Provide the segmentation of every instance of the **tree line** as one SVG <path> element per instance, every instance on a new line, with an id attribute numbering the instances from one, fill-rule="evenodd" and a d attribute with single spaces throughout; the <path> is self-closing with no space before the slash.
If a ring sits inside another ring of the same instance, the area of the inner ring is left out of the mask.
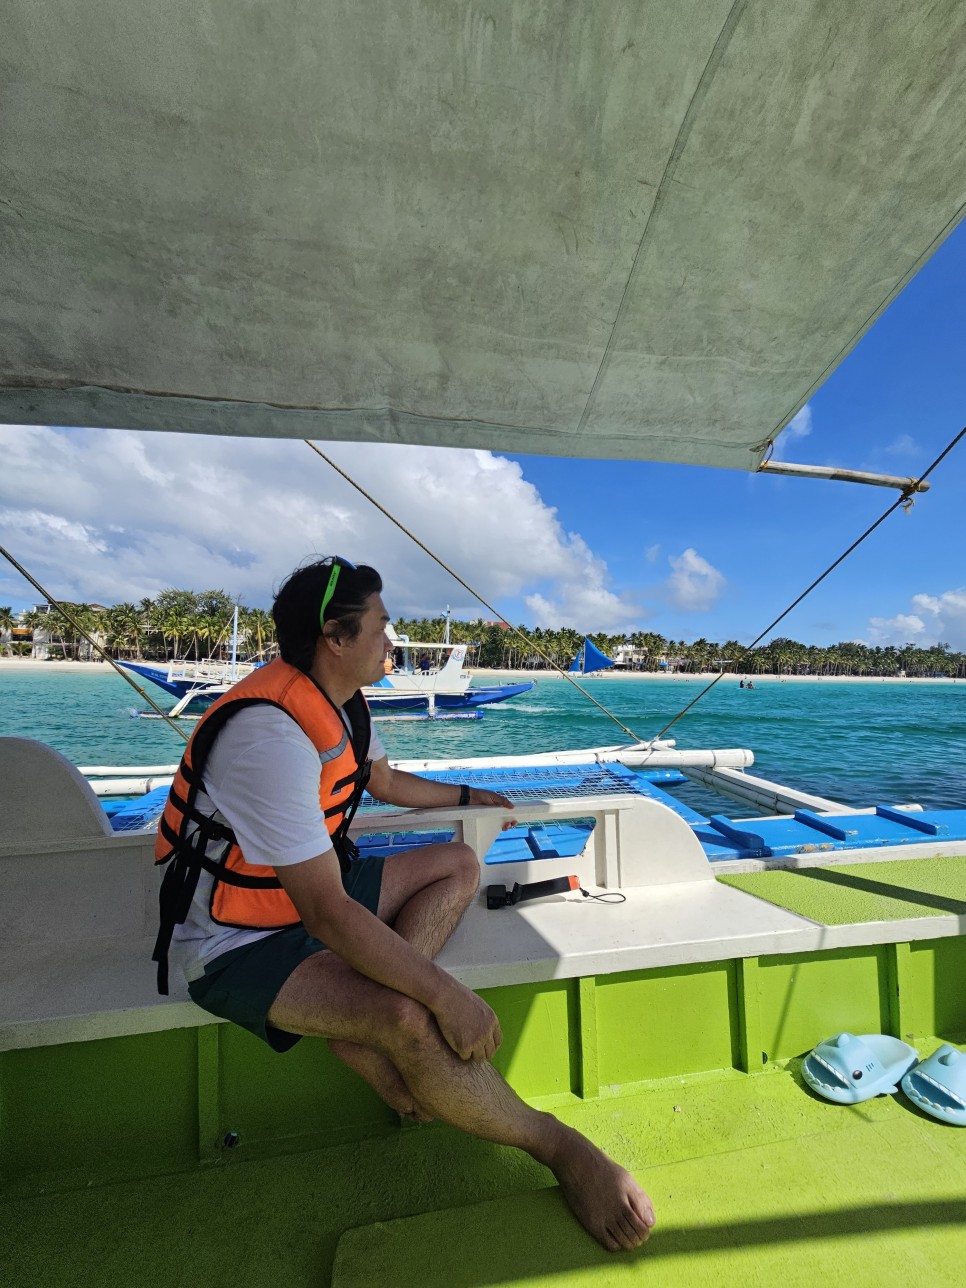
<path id="1" fill-rule="evenodd" d="M 605 655 L 616 658 L 623 645 L 629 669 L 656 671 L 665 668 L 686 673 L 712 672 L 723 669 L 748 674 L 851 676 L 966 677 L 966 653 L 954 652 L 946 642 L 922 648 L 913 644 L 878 646 L 848 640 L 829 646 L 808 645 L 782 636 L 749 651 L 735 639 L 718 642 L 702 637 L 690 642 L 648 631 L 629 634 L 592 633 L 587 637 Z M 235 601 L 223 590 L 196 592 L 171 588 L 155 597 L 103 607 L 87 604 L 66 604 L 80 625 L 115 658 L 166 660 L 229 656 Z M 506 623 L 450 620 L 449 641 L 470 646 L 468 664 L 485 668 L 534 669 L 552 666 L 568 669 L 585 636 L 574 628 L 512 628 Z M 43 631 L 55 653 L 74 658 L 82 652 L 80 634 L 56 611 L 33 610 L 18 617 L 9 606 L 0 606 L 0 632 L 8 633 L 16 626 Z M 267 611 L 238 605 L 240 655 L 255 659 L 270 657 L 277 651 L 272 617 Z M 395 621 L 396 631 L 416 642 L 441 643 L 446 637 L 447 619 L 442 616 Z M 31 642 L 11 640 L 4 646 L 7 652 L 31 652 Z"/>
<path id="2" fill-rule="evenodd" d="M 202 659 L 230 654 L 235 601 L 223 590 L 193 591 L 165 589 L 155 599 L 143 598 L 137 603 L 123 602 L 107 607 L 89 604 L 64 602 L 64 607 L 89 636 L 114 658 L 156 660 Z M 54 654 L 75 658 L 84 652 L 83 637 L 57 609 L 36 608 L 17 617 L 9 607 L 0 606 L 0 631 L 9 632 L 20 626 L 34 632 L 42 632 Z M 238 605 L 238 649 L 254 659 L 270 656 L 276 651 L 274 622 L 267 611 Z M 12 640 L 8 646 L 13 652 L 30 653 L 32 642 Z"/>
<path id="3" fill-rule="evenodd" d="M 850 640 L 829 646 L 807 645 L 782 636 L 749 651 L 734 638 L 720 643 L 702 637 L 690 642 L 649 631 L 626 634 L 591 633 L 586 636 L 603 654 L 614 659 L 624 645 L 633 650 L 626 668 L 651 671 L 667 668 L 687 673 L 712 672 L 722 669 L 748 674 L 871 676 L 966 676 L 966 654 L 953 652 L 947 643 L 922 648 L 911 643 L 900 646 L 872 646 Z M 450 641 L 475 646 L 474 663 L 485 668 L 534 669 L 550 665 L 567 669 L 577 654 L 586 635 L 570 627 L 561 629 L 517 627 L 513 631 L 506 622 L 486 622 L 481 619 L 472 622 L 450 621 Z M 395 622 L 397 632 L 425 642 L 441 642 L 445 637 L 446 619 L 442 616 Z"/>

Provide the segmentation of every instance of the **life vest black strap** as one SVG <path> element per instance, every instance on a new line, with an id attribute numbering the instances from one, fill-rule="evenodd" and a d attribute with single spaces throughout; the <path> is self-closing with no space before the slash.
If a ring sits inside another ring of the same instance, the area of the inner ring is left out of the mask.
<path id="1" fill-rule="evenodd" d="M 349 871 L 352 863 L 358 856 L 358 850 L 348 838 L 343 838 L 333 835 L 332 840 L 333 848 L 339 863 L 341 873 L 344 878 Z"/>
<path id="2" fill-rule="evenodd" d="M 197 824 L 200 830 L 204 831 L 209 839 L 223 840 L 233 844 L 237 843 L 234 831 L 228 826 L 193 808 L 188 808 L 185 812 L 186 817 Z"/>
<path id="3" fill-rule="evenodd" d="M 351 863 L 359 857 L 358 847 L 351 840 L 348 835 L 348 830 L 363 795 L 371 773 L 371 761 L 366 759 L 360 767 L 358 774 L 358 783 L 355 791 L 346 804 L 344 816 L 332 836 L 333 845 L 336 851 L 343 875 L 348 872 Z"/>
<path id="4" fill-rule="evenodd" d="M 221 883 L 249 889 L 282 889 L 282 884 L 277 877 L 261 877 L 251 876 L 224 868 L 222 865 L 203 856 L 199 863 L 200 867 L 214 876 Z"/>
<path id="5" fill-rule="evenodd" d="M 166 869 L 159 893 L 160 923 L 152 958 L 157 964 L 157 987 L 160 994 L 165 995 L 169 994 L 168 955 L 175 925 L 183 924 L 188 914 L 197 884 L 200 867 L 190 861 L 186 851 L 176 851 L 174 860 Z"/>
<path id="6" fill-rule="evenodd" d="M 235 844 L 235 837 L 233 831 L 226 825 L 219 822 L 211 816 L 198 811 L 195 807 L 195 802 L 198 788 L 192 786 L 187 798 L 180 797 L 173 782 L 169 792 L 169 800 L 174 803 L 184 819 L 192 821 L 208 832 L 211 839 L 227 840 Z"/>
<path id="7" fill-rule="evenodd" d="M 171 827 L 166 818 L 162 815 L 159 821 L 159 831 L 162 836 L 172 847 L 172 852 L 161 862 L 167 862 L 174 850 L 180 843 L 180 838 L 178 833 Z"/>
<path id="8" fill-rule="evenodd" d="M 180 767 L 182 775 L 189 786 L 202 790 L 204 785 L 202 776 L 193 768 L 183 760 Z"/>
<path id="9" fill-rule="evenodd" d="M 190 820 L 196 824 L 198 831 L 204 834 L 206 840 L 225 841 L 232 845 L 237 844 L 234 832 L 227 826 L 196 810 L 190 805 L 179 803 L 183 820 Z M 172 852 L 159 862 L 164 863 L 169 861 L 174 851 L 185 844 L 184 840 L 180 834 L 174 830 L 163 815 L 159 821 L 159 832 L 172 847 Z"/>
<path id="10" fill-rule="evenodd" d="M 339 791 L 347 786 L 356 784 L 364 778 L 368 781 L 369 773 L 365 771 L 365 767 L 368 763 L 371 771 L 371 762 L 366 761 L 351 773 L 333 783 L 333 791 Z"/>
<path id="11" fill-rule="evenodd" d="M 160 912 L 160 926 L 152 958 L 158 964 L 157 983 L 159 993 L 167 995 L 169 991 L 168 968 L 168 954 L 175 926 L 184 923 L 190 910 L 201 871 L 206 871 L 225 884 L 251 889 L 281 889 L 281 882 L 275 877 L 255 877 L 225 869 L 224 862 L 210 859 L 205 851 L 207 842 L 200 831 L 194 836 L 190 845 L 182 845 L 168 857 L 173 860 L 166 869 L 159 894 Z"/>
<path id="12" fill-rule="evenodd" d="M 351 739 L 357 765 L 363 767 L 369 756 L 371 733 L 371 717 L 366 700 L 360 689 L 348 699 L 343 708 L 349 719 L 351 730 Z"/>

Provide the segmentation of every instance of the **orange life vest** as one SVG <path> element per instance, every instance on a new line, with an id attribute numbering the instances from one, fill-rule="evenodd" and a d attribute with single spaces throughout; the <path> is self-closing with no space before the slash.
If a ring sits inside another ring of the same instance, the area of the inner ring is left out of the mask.
<path id="1" fill-rule="evenodd" d="M 252 672 L 210 706 L 194 730 L 172 784 L 155 842 L 155 863 L 168 864 L 160 894 L 161 924 L 153 959 L 158 962 L 158 989 L 167 994 L 167 953 L 174 927 L 185 922 L 202 869 L 214 876 L 210 899 L 211 919 L 221 925 L 264 930 L 280 929 L 300 924 L 299 914 L 270 866 L 247 863 L 229 825 L 217 813 L 205 814 L 196 807 L 198 792 L 204 789 L 204 771 L 213 743 L 229 718 L 247 705 L 271 704 L 291 717 L 311 741 L 320 756 L 319 803 L 344 872 L 355 852 L 346 832 L 367 784 L 372 763 L 367 759 L 371 727 L 367 703 L 359 691 L 343 707 L 351 726 L 350 736 L 340 712 L 314 680 L 280 658 Z"/>

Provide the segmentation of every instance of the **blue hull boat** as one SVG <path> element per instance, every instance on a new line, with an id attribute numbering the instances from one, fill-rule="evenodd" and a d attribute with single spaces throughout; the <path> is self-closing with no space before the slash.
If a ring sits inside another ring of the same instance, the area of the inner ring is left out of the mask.
<path id="1" fill-rule="evenodd" d="M 454 692 L 427 689 L 399 688 L 392 683 L 392 677 L 387 677 L 385 681 L 364 690 L 371 710 L 384 713 L 428 711 L 431 704 L 438 710 L 469 710 L 496 703 L 526 693 L 534 687 L 534 681 L 494 686 L 466 687 Z M 189 698 L 193 715 L 220 696 L 234 682 L 225 674 L 212 674 L 213 668 L 209 663 L 206 674 L 198 672 L 193 668 L 171 664 L 122 662 L 123 667 L 167 692 L 180 703 Z M 251 670 L 250 665 L 237 668 L 236 681 Z"/>
<path id="2" fill-rule="evenodd" d="M 118 664 L 125 669 L 159 687 L 174 697 L 180 699 L 186 697 L 191 691 L 211 682 L 226 681 L 227 674 L 209 678 L 196 675 L 174 665 L 157 663 L 146 663 L 123 661 Z M 238 678 L 252 668 L 245 666 L 244 670 L 240 668 Z"/>

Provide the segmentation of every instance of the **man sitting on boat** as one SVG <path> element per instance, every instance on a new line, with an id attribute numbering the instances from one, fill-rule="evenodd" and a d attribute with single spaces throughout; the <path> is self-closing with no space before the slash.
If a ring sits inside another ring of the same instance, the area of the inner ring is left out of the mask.
<path id="1" fill-rule="evenodd" d="M 491 1007 L 433 962 L 476 894 L 480 874 L 476 855 L 463 843 L 433 844 L 385 859 L 356 859 L 347 828 L 363 790 L 393 805 L 422 808 L 474 804 L 512 809 L 511 800 L 490 790 L 435 782 L 391 768 L 360 691 L 380 677 L 389 646 L 380 575 L 371 568 L 332 557 L 298 570 L 282 585 L 273 607 L 281 658 L 247 676 L 213 704 L 197 726 L 175 779 L 160 826 L 156 854 L 166 871 L 161 894 L 162 926 L 155 953 L 164 990 L 168 941 L 181 962 L 193 1000 L 210 1012 L 240 1024 L 280 1052 L 290 1048 L 304 1035 L 326 1037 L 334 1054 L 363 1077 L 400 1114 L 422 1122 L 433 1116 L 490 1141 L 518 1146 L 552 1170 L 577 1218 L 605 1247 L 633 1248 L 647 1239 L 654 1217 L 649 1199 L 633 1178 L 579 1133 L 521 1101 L 489 1062 L 503 1038 Z"/>

